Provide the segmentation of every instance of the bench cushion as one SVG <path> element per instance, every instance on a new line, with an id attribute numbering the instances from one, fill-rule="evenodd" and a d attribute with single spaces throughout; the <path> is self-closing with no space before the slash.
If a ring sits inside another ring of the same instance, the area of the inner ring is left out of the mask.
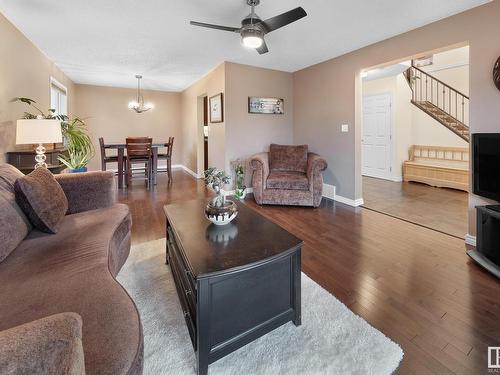
<path id="1" fill-rule="evenodd" d="M 131 217 L 127 205 L 116 204 L 110 207 L 65 216 L 57 234 L 47 234 L 34 229 L 26 238 L 0 265 L 0 330 L 8 329 L 50 315 L 68 311 L 75 312 L 83 318 L 83 343 L 86 374 L 142 374 L 142 330 L 138 312 L 133 302 L 121 285 L 114 278 L 127 258 L 130 246 Z"/>

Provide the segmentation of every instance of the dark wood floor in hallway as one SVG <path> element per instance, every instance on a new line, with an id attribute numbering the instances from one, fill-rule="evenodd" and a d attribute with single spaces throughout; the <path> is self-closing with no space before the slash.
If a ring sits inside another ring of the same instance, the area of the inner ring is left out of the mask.
<path id="1" fill-rule="evenodd" d="M 487 374 L 487 346 L 500 346 L 500 281 L 476 266 L 465 254 L 465 246 L 462 240 L 376 212 L 361 208 L 355 208 L 324 199 L 319 209 L 270 206 L 260 207 L 248 198 L 247 204 L 305 241 L 302 256 L 303 271 L 371 324 L 402 346 L 405 356 L 399 374 Z M 119 201 L 129 204 L 133 217 L 133 244 L 164 237 L 165 224 L 162 207 L 166 203 L 211 195 L 202 182 L 181 171 L 174 171 L 174 183 L 168 187 L 166 176 L 160 175 L 157 188 L 148 192 L 142 181 L 133 182 L 133 188 L 119 192 Z"/>

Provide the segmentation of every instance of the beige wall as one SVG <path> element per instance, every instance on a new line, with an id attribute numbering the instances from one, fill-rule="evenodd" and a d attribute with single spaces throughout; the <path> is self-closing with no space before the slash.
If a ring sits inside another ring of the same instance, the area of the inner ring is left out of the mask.
<path id="1" fill-rule="evenodd" d="M 199 111 L 199 99 L 203 96 L 212 96 L 222 92 L 225 93 L 225 63 L 219 65 L 201 79 L 186 89 L 181 94 L 182 153 L 181 158 L 182 164 L 196 173 L 201 173 L 203 170 L 202 156 L 203 148 L 203 135 L 202 122 L 200 117 L 202 112 Z M 225 168 L 225 122 L 209 124 L 209 151 L 208 149 L 209 166 L 214 166 L 220 168 Z M 224 99 L 224 112 L 226 109 L 225 97 Z"/>
<path id="2" fill-rule="evenodd" d="M 136 98 L 137 93 L 136 89 L 131 89 L 84 85 L 76 85 L 76 100 L 74 114 L 85 119 L 96 148 L 96 154 L 89 165 L 89 170 L 97 170 L 101 169 L 98 138 L 103 137 L 106 143 L 124 143 L 127 136 L 148 136 L 159 142 L 167 141 L 169 136 L 175 136 L 172 163 L 177 164 L 181 162 L 182 148 L 181 107 L 180 93 L 175 93 L 143 90 L 145 100 L 154 104 L 154 108 L 147 112 L 138 114 L 127 108 L 128 103 Z M 109 169 L 117 167 L 109 164 Z"/>
<path id="3" fill-rule="evenodd" d="M 15 149 L 15 130 L 16 120 L 22 117 L 24 111 L 29 109 L 21 103 L 10 103 L 11 98 L 22 96 L 31 98 L 37 102 L 42 110 L 46 110 L 50 107 L 49 84 L 51 76 L 66 86 L 68 93 L 68 109 L 71 114 L 74 108 L 74 84 L 36 47 L 8 21 L 0 13 L 0 163 L 5 161 L 5 152 Z"/>
<path id="4" fill-rule="evenodd" d="M 299 143 L 309 143 L 327 158 L 329 167 L 325 174 L 326 182 L 337 186 L 338 194 L 353 199 L 361 198 L 360 137 L 361 86 L 359 76 L 361 70 L 390 62 L 401 61 L 453 45 L 459 46 L 468 44 L 470 48 L 470 122 L 471 132 L 500 132 L 498 120 L 500 116 L 500 93 L 493 84 L 491 74 L 493 66 L 500 53 L 500 24 L 498 20 L 500 13 L 500 1 L 494 1 L 487 4 L 361 49 L 337 58 L 310 67 L 294 73 L 294 100 L 295 108 L 294 117 L 295 141 Z M 475 233 L 473 204 L 486 201 L 472 195 L 470 199 L 469 232 Z M 347 133 L 340 133 L 340 126 L 343 122 L 351 125 L 351 131 Z"/>
<path id="5" fill-rule="evenodd" d="M 226 98 L 225 102 L 226 108 L 226 171 L 230 170 L 230 162 L 236 159 L 248 160 L 253 154 L 268 150 L 270 143 L 293 144 L 293 77 L 291 73 L 226 62 Z M 248 114 L 248 96 L 275 97 L 284 99 L 284 115 L 262 114 Z M 247 167 L 246 184 L 250 185 L 251 173 Z"/>

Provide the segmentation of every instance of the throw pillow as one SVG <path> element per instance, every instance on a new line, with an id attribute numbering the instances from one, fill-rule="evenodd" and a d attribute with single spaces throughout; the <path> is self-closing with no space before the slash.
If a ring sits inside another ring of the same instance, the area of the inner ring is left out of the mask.
<path id="1" fill-rule="evenodd" d="M 306 173 L 307 169 L 308 147 L 307 145 L 285 145 L 271 144 L 269 154 L 270 170 L 290 171 Z"/>
<path id="2" fill-rule="evenodd" d="M 21 208 L 26 214 L 33 225 L 38 229 L 44 232 L 53 233 L 57 232 L 68 209 L 68 202 L 63 190 L 50 171 L 44 168 L 38 168 L 29 174 L 16 180 L 14 187 L 17 202 Z"/>

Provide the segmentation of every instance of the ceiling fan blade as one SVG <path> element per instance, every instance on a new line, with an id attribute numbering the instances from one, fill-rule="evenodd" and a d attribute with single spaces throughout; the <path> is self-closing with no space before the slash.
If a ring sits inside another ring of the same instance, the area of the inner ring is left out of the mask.
<path id="1" fill-rule="evenodd" d="M 256 48 L 257 52 L 260 54 L 264 54 L 268 52 L 269 52 L 268 48 L 265 41 L 263 39 L 263 41 L 262 45 L 258 48 Z"/>
<path id="2" fill-rule="evenodd" d="M 265 28 L 266 32 L 270 32 L 287 25 L 300 19 L 308 15 L 302 7 L 297 7 L 297 8 L 268 19 L 261 22 Z"/>
<path id="3" fill-rule="evenodd" d="M 190 24 L 196 26 L 221 30 L 226 31 L 235 32 L 239 32 L 240 28 L 234 27 L 224 26 L 211 24 L 193 21 L 190 21 Z"/>

